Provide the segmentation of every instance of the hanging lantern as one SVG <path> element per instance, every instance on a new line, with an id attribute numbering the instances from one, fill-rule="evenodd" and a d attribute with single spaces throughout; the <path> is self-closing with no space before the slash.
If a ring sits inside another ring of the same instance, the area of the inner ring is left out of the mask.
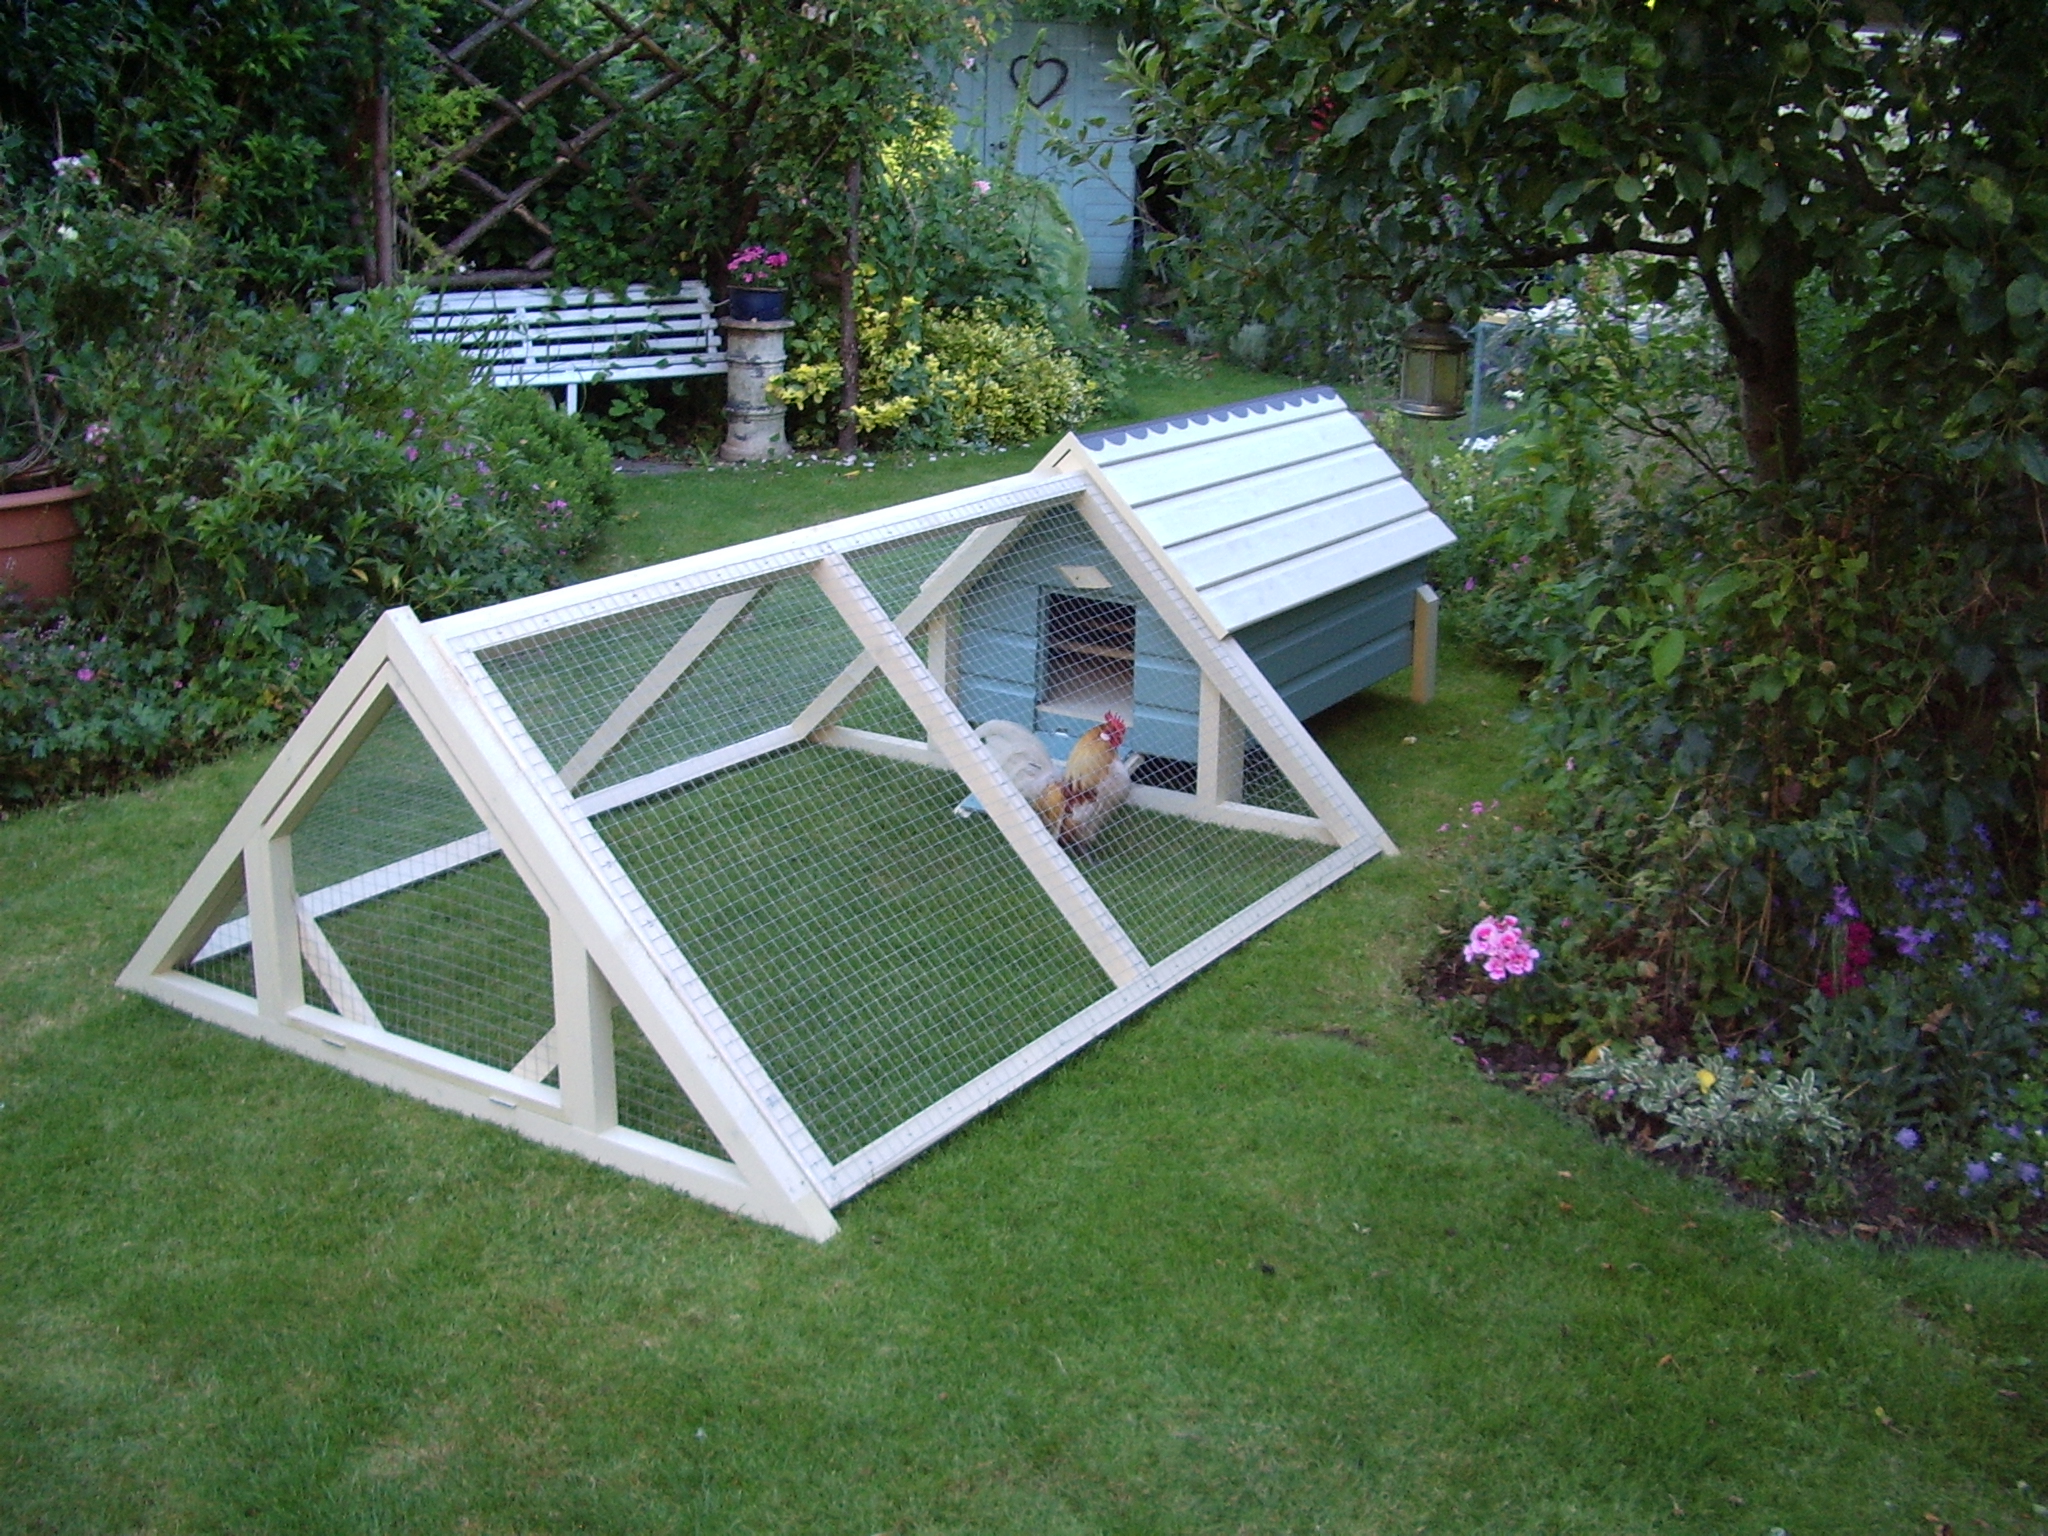
<path id="1" fill-rule="evenodd" d="M 1466 336 L 1448 323 L 1452 310 L 1441 299 L 1429 301 L 1420 308 L 1421 319 L 1402 334 L 1400 391 L 1394 409 L 1411 416 L 1432 419 L 1450 419 L 1465 414 L 1465 362 L 1472 344 Z"/>

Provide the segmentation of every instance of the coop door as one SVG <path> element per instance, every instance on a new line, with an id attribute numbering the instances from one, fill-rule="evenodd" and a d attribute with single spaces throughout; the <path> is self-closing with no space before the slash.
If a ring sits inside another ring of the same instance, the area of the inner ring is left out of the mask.
<path id="1" fill-rule="evenodd" d="M 1039 707 L 1042 712 L 1090 724 L 1099 723 L 1106 712 L 1115 711 L 1127 721 L 1133 716 L 1135 699 L 1136 609 L 1128 602 L 1049 590 L 1043 594 L 1042 667 Z"/>

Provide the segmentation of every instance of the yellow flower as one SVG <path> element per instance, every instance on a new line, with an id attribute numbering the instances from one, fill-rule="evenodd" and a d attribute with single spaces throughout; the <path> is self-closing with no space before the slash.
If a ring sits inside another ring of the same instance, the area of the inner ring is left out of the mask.
<path id="1" fill-rule="evenodd" d="M 1696 1080 L 1703 1093 L 1711 1091 L 1717 1081 L 1717 1076 L 1711 1071 L 1703 1068 L 1695 1073 Z"/>

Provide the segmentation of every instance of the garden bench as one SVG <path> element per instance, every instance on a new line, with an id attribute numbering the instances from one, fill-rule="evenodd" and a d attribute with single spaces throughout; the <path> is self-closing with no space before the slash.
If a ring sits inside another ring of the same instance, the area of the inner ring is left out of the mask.
<path id="1" fill-rule="evenodd" d="M 727 363 L 707 286 L 688 281 L 675 293 L 658 293 L 648 285 L 631 285 L 623 290 L 519 288 L 429 292 L 418 301 L 409 328 L 415 339 L 453 344 L 478 362 L 480 375 L 499 387 L 564 387 L 568 411 L 577 411 L 583 385 L 726 373 Z"/>

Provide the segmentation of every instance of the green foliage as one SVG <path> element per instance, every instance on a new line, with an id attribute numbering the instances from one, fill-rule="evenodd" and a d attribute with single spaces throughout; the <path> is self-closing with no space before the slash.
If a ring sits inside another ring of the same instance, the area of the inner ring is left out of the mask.
<path id="1" fill-rule="evenodd" d="M 1091 413 L 1101 394 L 1080 359 L 1060 348 L 1047 328 L 1029 321 L 1006 318 L 991 305 L 963 312 L 929 313 L 907 298 L 892 310 L 873 305 L 862 310 L 860 430 L 905 447 L 947 447 L 967 443 L 996 446 L 1023 443 L 1079 423 Z M 820 323 L 792 349 L 802 360 L 770 385 L 773 394 L 792 408 L 798 441 L 823 442 L 831 432 L 843 377 L 836 355 L 837 335 Z"/>
<path id="2" fill-rule="evenodd" d="M 1903 1196 L 1921 1207 L 1952 1220 L 1986 1223 L 1995 1232 L 2001 1223 L 2010 1228 L 2039 1213 L 2048 1193 L 2048 1080 L 2035 1069 L 2018 1074 L 1999 1097 L 1972 1121 L 1958 1125 L 1935 1123 L 1924 1138 L 1914 1126 L 1901 1127 L 1890 1140 Z"/>
<path id="3" fill-rule="evenodd" d="M 1728 423 L 1713 398 L 1714 332 L 1667 310 L 1646 339 L 1585 288 L 1535 355 L 1519 427 L 1493 452 L 1434 469 L 1461 539 L 1449 584 L 1495 647 L 1529 669 L 1534 748 L 1524 775 L 1545 806 L 1539 825 L 1499 837 L 1474 861 L 1452 901 L 1457 921 L 1511 909 L 1546 937 L 1540 972 L 1480 999 L 1493 1028 L 1570 1051 L 1647 1032 L 1673 1047 L 1755 1039 L 1838 1086 L 1859 1126 L 1880 1131 L 1908 1116 L 1960 1133 L 2048 1043 L 2038 1021 L 2048 995 L 2030 892 L 2043 882 L 2036 703 L 2043 666 L 2042 548 L 2026 513 L 2032 491 L 1974 461 L 1912 453 L 1874 433 L 1842 438 L 1823 479 L 1774 492 L 1766 507 L 1730 468 Z"/>
<path id="4" fill-rule="evenodd" d="M 190 329 L 96 354 L 78 364 L 67 389 L 93 419 L 86 480 L 91 489 L 78 563 L 83 588 L 109 615 L 141 607 L 183 631 L 255 609 L 286 608 L 304 633 L 351 632 L 383 606 L 405 603 L 431 615 L 536 590 L 589 533 L 589 500 L 604 495 L 585 462 L 565 466 L 528 411 L 524 442 L 487 437 L 490 395 L 468 381 L 469 363 L 452 349 L 419 347 L 405 337 L 411 294 L 377 293 L 352 308 L 313 311 L 226 309 Z M 545 511 L 567 534 L 536 537 Z"/>
<path id="5" fill-rule="evenodd" d="M 948 123 L 937 120 L 885 147 L 863 211 L 864 289 L 884 303 L 910 299 L 931 310 L 961 310 L 984 304 L 1049 324 L 1064 342 L 1085 336 L 1090 326 L 1086 245 L 1052 188 L 1001 166 L 986 166 L 953 145 Z"/>
<path id="6" fill-rule="evenodd" d="M 357 204 L 364 99 L 381 53 L 403 90 L 412 86 L 424 59 L 414 40 L 438 0 L 265 0 L 197 8 L 174 0 L 67 0 L 66 4 L 22 6 L 0 57 L 0 119 L 19 130 L 0 165 L 11 181 L 39 177 L 56 155 L 91 150 L 121 201 L 187 215 L 230 247 L 248 285 L 271 294 L 317 288 L 359 264 L 361 208 Z"/>
<path id="7" fill-rule="evenodd" d="M 1743 7 L 1689 0 L 1650 5 L 1416 7 L 1402 0 L 1333 7 L 1207 0 L 1190 8 L 1184 35 L 1137 51 L 1128 68 L 1156 139 L 1175 144 L 1176 175 L 1213 205 L 1241 204 L 1253 228 L 1286 235 L 1287 271 L 1327 271 L 1327 289 L 1365 315 L 1380 299 L 1443 292 L 1464 309 L 1495 303 L 1506 274 L 1541 273 L 1590 254 L 1637 252 L 1655 297 L 1704 292 L 1743 384 L 1751 466 L 1777 479 L 1800 458 L 1797 282 L 1813 272 L 1861 313 L 1850 344 L 1901 432 L 1936 428 L 1999 471 L 2015 467 L 2046 480 L 2040 377 L 2048 278 L 2048 192 L 2041 191 L 2048 118 L 2033 57 L 2037 16 L 2000 0 L 1929 0 L 1900 7 L 1900 25 L 1858 33 L 1859 12 L 1822 0 Z"/>
<path id="8" fill-rule="evenodd" d="M 1844 1116 L 1842 1095 L 1810 1069 L 1794 1075 L 1772 1065 L 1722 1062 L 1712 1067 L 1686 1057 L 1667 1060 L 1660 1043 L 1645 1038 L 1631 1051 L 1602 1046 L 1566 1076 L 1583 1087 L 1577 1101 L 1581 1108 L 1603 1119 L 1627 1109 L 1663 1128 L 1652 1144 L 1655 1149 L 1697 1152 L 1708 1161 L 1731 1172 L 1747 1165 L 1788 1163 L 1808 1173 L 1827 1169 L 1854 1143 L 1858 1132 Z"/>
<path id="9" fill-rule="evenodd" d="M 20 624 L 6 638 L 13 666 L 0 688 L 0 780 L 9 799 L 71 793 L 289 726 L 382 607 L 408 603 L 426 616 L 522 594 L 564 578 L 613 510 L 609 457 L 601 441 L 538 394 L 478 387 L 459 352 L 413 343 L 406 330 L 413 295 L 378 291 L 352 307 L 260 308 L 234 300 L 204 241 L 172 217 L 92 208 L 77 216 L 76 237 L 53 242 L 10 289 L 44 314 L 72 427 L 66 454 L 86 489 L 68 620 Z"/>

